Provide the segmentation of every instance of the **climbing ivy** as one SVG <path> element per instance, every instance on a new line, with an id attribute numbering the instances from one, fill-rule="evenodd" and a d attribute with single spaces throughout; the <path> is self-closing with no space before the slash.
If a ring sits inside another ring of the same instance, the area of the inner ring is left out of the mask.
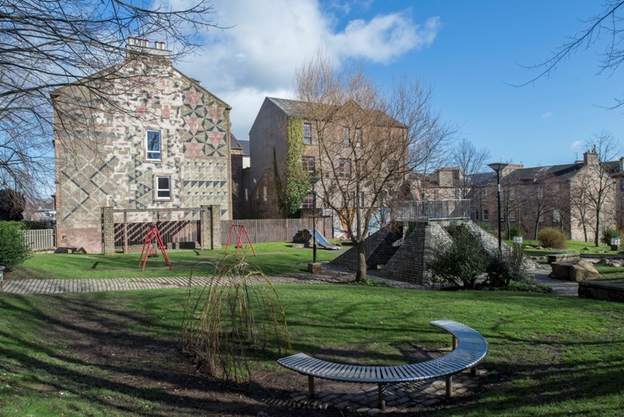
<path id="1" fill-rule="evenodd" d="M 288 149 L 285 160 L 285 169 L 283 186 L 280 181 L 281 194 L 281 198 L 278 196 L 281 214 L 285 217 L 298 217 L 300 214 L 300 208 L 306 196 L 310 191 L 310 185 L 308 172 L 304 171 L 302 164 L 302 156 L 306 146 L 304 142 L 303 133 L 303 122 L 302 118 L 289 118 L 288 123 L 287 139 L 288 145 Z M 276 185 L 278 184 L 279 178 L 276 178 Z"/>

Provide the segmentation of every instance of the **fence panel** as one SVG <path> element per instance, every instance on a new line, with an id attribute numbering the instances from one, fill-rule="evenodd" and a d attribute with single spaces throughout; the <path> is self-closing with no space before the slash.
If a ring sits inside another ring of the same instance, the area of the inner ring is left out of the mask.
<path id="1" fill-rule="evenodd" d="M 226 245 L 233 224 L 234 225 L 244 225 L 248 233 L 252 243 L 285 242 L 291 242 L 298 231 L 305 229 L 313 229 L 313 218 L 303 218 L 299 219 L 255 219 L 221 220 L 221 244 Z M 317 218 L 317 229 L 328 239 L 333 237 L 332 219 L 329 216 L 324 218 Z M 233 233 L 231 240 L 231 244 L 236 243 L 236 235 Z"/>
<path id="2" fill-rule="evenodd" d="M 52 229 L 42 229 L 40 230 L 26 230 L 21 232 L 29 249 L 34 251 L 41 250 L 56 249 L 54 230 Z"/>

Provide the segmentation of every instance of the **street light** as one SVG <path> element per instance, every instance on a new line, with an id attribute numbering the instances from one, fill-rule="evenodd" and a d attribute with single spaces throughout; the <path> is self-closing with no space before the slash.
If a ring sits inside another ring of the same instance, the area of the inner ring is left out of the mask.
<path id="1" fill-rule="evenodd" d="M 502 243 L 502 233 L 501 210 L 500 185 L 500 172 L 509 165 L 505 163 L 493 163 L 488 165 L 492 169 L 496 172 L 497 178 L 497 192 L 498 214 L 498 247 L 501 251 Z"/>
<path id="2" fill-rule="evenodd" d="M 313 234 L 312 238 L 313 246 L 313 263 L 316 263 L 317 259 L 316 235 L 316 198 L 315 185 L 318 180 L 318 177 L 311 177 L 309 180 L 312 186 L 313 200 Z"/>

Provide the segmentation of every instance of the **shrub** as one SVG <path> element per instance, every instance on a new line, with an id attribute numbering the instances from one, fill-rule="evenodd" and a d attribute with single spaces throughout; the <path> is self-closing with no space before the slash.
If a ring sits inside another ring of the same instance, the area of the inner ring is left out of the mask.
<path id="1" fill-rule="evenodd" d="M 522 244 L 514 244 L 510 247 L 504 247 L 490 262 L 487 268 L 488 278 L 491 285 L 497 287 L 508 286 L 513 281 L 527 283 L 532 283 L 532 278 L 528 270 L 528 266 L 524 254 Z"/>
<path id="2" fill-rule="evenodd" d="M 511 239 L 515 237 L 522 237 L 523 235 L 522 231 L 519 227 L 515 226 L 513 226 L 509 228 L 508 235 L 509 235 L 509 239 Z"/>
<path id="3" fill-rule="evenodd" d="M 543 246 L 556 249 L 562 249 L 566 248 L 566 237 L 564 233 L 557 229 L 553 228 L 545 228 L 539 232 L 538 239 Z"/>
<path id="4" fill-rule="evenodd" d="M 613 228 L 609 227 L 610 228 L 603 229 L 601 235 L 601 242 L 607 245 L 611 245 L 611 239 L 614 238 L 620 238 L 620 232 L 617 230 Z"/>
<path id="5" fill-rule="evenodd" d="M 476 280 L 481 274 L 485 272 L 489 261 L 487 255 L 483 249 L 480 239 L 476 236 L 472 235 L 464 225 L 449 231 L 453 239 L 453 244 L 436 252 L 432 260 L 428 263 L 426 268 L 432 275 L 433 280 L 438 283 L 449 284 L 455 287 L 461 287 L 465 289 L 474 289 Z"/>
<path id="6" fill-rule="evenodd" d="M 491 225 L 487 222 L 483 221 L 478 221 L 480 222 L 476 222 L 477 225 L 487 232 L 491 234 L 494 234 L 494 230 Z"/>
<path id="7" fill-rule="evenodd" d="M 0 266 L 4 266 L 7 270 L 11 270 L 14 266 L 22 263 L 30 257 L 30 252 L 21 233 L 22 227 L 21 223 L 17 222 L 12 222 L 0 221 Z"/>

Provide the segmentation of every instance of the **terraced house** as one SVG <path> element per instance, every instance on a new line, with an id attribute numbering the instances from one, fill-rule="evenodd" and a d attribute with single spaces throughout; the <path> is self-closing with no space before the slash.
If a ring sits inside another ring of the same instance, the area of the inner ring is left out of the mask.
<path id="1" fill-rule="evenodd" d="M 209 92 L 197 81 L 186 76 L 172 66 L 172 55 L 159 41 L 151 48 L 148 41 L 130 38 L 126 60 L 116 66 L 54 91 L 56 180 L 56 201 L 58 246 L 86 247 L 95 252 L 101 251 L 102 232 L 101 219 L 102 207 L 112 207 L 118 210 L 132 210 L 136 213 L 153 209 L 186 209 L 209 205 L 219 207 L 221 219 L 231 219 L 232 197 L 230 106 Z"/>

